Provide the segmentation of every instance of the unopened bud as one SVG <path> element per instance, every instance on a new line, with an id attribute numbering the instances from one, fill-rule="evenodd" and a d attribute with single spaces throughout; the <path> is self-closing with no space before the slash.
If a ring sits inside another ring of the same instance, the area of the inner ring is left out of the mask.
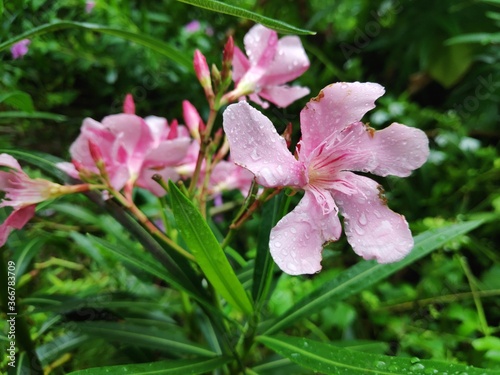
<path id="1" fill-rule="evenodd" d="M 232 36 L 229 36 L 229 37 L 225 45 L 223 52 L 223 56 L 221 76 L 222 82 L 225 84 L 226 81 L 231 79 L 232 72 L 231 71 L 234 52 L 234 42 Z"/>
<path id="2" fill-rule="evenodd" d="M 170 126 L 169 133 L 167 137 L 167 140 L 176 139 L 178 136 L 178 122 L 175 118 L 171 123 Z"/>
<path id="3" fill-rule="evenodd" d="M 193 63 L 195 72 L 200 83 L 203 88 L 208 99 L 210 99 L 214 97 L 211 81 L 210 73 L 208 65 L 205 56 L 197 49 L 194 54 L 194 58 Z"/>
<path id="4" fill-rule="evenodd" d="M 135 105 L 134 100 L 132 94 L 131 95 L 130 93 L 126 95 L 123 106 L 123 113 L 130 114 L 135 114 Z"/>

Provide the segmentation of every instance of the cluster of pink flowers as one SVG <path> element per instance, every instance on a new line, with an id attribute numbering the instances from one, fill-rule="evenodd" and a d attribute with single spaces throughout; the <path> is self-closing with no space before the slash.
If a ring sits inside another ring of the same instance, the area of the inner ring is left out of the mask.
<path id="1" fill-rule="evenodd" d="M 194 106 L 187 100 L 183 102 L 184 125 L 155 116 L 141 117 L 135 114 L 135 105 L 131 96 L 126 96 L 123 113 L 107 116 L 100 122 L 90 118 L 84 119 L 80 134 L 70 148 L 72 162 L 57 165 L 73 178 L 83 181 L 83 185 L 63 186 L 43 180 L 31 180 L 20 168 L 19 164 L 10 155 L 0 154 L 0 166 L 8 167 L 9 171 L 0 171 L 0 188 L 6 195 L 0 206 L 11 206 L 15 209 L 0 228 L 0 245 L 4 244 L 11 229 L 21 227 L 34 215 L 36 203 L 64 194 L 98 188 L 110 192 L 122 192 L 130 200 L 133 188 L 140 187 L 160 197 L 167 192 L 152 178 L 155 174 L 165 180 L 193 179 L 202 193 L 219 201 L 222 191 L 236 189 L 247 195 L 253 180 L 267 189 L 288 187 L 305 192 L 298 206 L 278 222 L 271 232 L 269 247 L 274 260 L 282 270 L 290 274 L 308 274 L 320 271 L 323 244 L 339 239 L 342 229 L 338 214 L 344 217 L 344 229 L 348 240 L 355 252 L 366 259 L 375 259 L 382 264 L 401 260 L 413 248 L 413 239 L 405 218 L 389 209 L 381 187 L 375 181 L 352 172 L 368 172 L 382 176 L 391 175 L 405 177 L 425 162 L 429 153 L 427 136 L 420 130 L 396 123 L 380 131 L 376 131 L 361 122 L 362 117 L 375 106 L 374 101 L 384 94 L 384 89 L 376 83 L 338 83 L 325 87 L 300 113 L 302 139 L 296 147 L 295 157 L 288 149 L 287 142 L 276 131 L 270 120 L 243 100 L 247 97 L 265 109 L 272 103 L 283 108 L 309 93 L 309 88 L 285 85 L 308 69 L 309 61 L 298 36 L 287 36 L 279 39 L 275 32 L 257 24 L 245 35 L 244 42 L 246 55 L 229 39 L 224 50 L 223 66 L 218 81 L 212 77 L 205 58 L 198 50 L 194 56 L 195 72 L 205 92 L 212 113 L 225 104 L 241 100 L 225 109 L 222 128 L 212 133 L 213 117 L 206 124 Z M 235 86 L 233 90 L 225 92 L 232 76 Z M 207 152 L 208 141 L 215 150 Z M 200 24 L 188 24 L 192 29 Z"/>

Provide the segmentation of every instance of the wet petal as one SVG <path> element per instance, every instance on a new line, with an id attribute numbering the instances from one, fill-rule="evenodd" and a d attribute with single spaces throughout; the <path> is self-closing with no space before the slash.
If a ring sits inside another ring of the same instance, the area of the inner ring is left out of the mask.
<path id="1" fill-rule="evenodd" d="M 244 42 L 246 53 L 252 66 L 267 67 L 272 61 L 276 52 L 278 41 L 278 37 L 276 31 L 272 30 L 261 25 L 257 24 L 250 29 L 244 38 Z"/>
<path id="2" fill-rule="evenodd" d="M 276 53 L 272 62 L 261 81 L 261 86 L 270 85 L 280 85 L 295 79 L 304 73 L 309 67 L 310 63 L 299 37 L 295 36 L 286 36 L 278 40 Z"/>
<path id="3" fill-rule="evenodd" d="M 295 159 L 288 149 L 284 138 L 278 135 L 271 121 L 260 112 L 244 101 L 228 106 L 223 115 L 223 124 L 230 146 L 233 161 L 255 174 L 257 183 L 267 187 L 295 186 L 300 187 L 307 183 L 303 164 Z"/>
<path id="4" fill-rule="evenodd" d="M 272 257 L 279 267 L 285 272 L 292 275 L 307 274 L 312 274 L 321 271 L 322 249 L 325 242 L 338 240 L 341 233 L 341 224 L 335 211 L 324 216 L 322 208 L 317 202 L 314 196 L 311 192 L 307 191 L 297 207 L 291 212 L 280 220 L 276 226 L 271 230 L 270 239 L 270 249 Z"/>
<path id="5" fill-rule="evenodd" d="M 309 94 L 310 90 L 305 87 L 281 85 L 283 86 L 269 86 L 262 89 L 258 94 L 258 95 L 280 107 L 286 107 L 292 103 L 296 100 L 301 98 Z"/>
<path id="6" fill-rule="evenodd" d="M 387 263 L 399 261 L 407 255 L 413 247 L 413 239 L 406 220 L 403 216 L 389 209 L 386 202 L 381 189 L 377 182 L 365 177 L 356 175 L 350 172 L 341 172 L 342 178 L 351 188 L 353 192 L 349 195 L 339 191 L 332 191 L 333 196 L 344 218 L 344 229 L 349 243 L 357 254 L 368 260 L 373 259 L 380 263 Z"/>
<path id="7" fill-rule="evenodd" d="M 233 74 L 232 76 L 234 81 L 237 82 L 242 78 L 246 71 L 250 69 L 250 63 L 246 56 L 245 55 L 239 48 L 235 46 L 234 48 L 233 65 Z"/>
<path id="8" fill-rule="evenodd" d="M 8 154 L 4 153 L 0 154 L 0 166 L 2 167 L 6 167 L 14 169 L 21 171 L 21 167 L 15 158 Z"/>
<path id="9" fill-rule="evenodd" d="M 304 153 L 308 154 L 322 142 L 327 138 L 333 134 L 341 131 L 351 123 L 360 121 L 364 114 L 375 107 L 374 101 L 384 94 L 384 88 L 378 84 L 374 83 L 356 83 L 337 83 L 330 85 L 323 89 L 317 97 L 310 100 L 306 107 L 301 111 L 300 118 L 302 134 L 301 148 Z"/>

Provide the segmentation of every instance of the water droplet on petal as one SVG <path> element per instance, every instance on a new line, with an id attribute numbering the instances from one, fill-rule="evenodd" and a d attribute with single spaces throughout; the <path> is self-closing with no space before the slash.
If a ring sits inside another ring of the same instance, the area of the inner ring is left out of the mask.
<path id="1" fill-rule="evenodd" d="M 360 225 L 366 225 L 367 223 L 367 219 L 365 213 L 361 213 L 361 215 L 360 215 L 358 220 Z"/>

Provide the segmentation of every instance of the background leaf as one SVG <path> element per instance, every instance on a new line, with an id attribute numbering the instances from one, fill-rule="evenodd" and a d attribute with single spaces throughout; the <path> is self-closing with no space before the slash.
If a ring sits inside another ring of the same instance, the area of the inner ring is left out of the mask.
<path id="1" fill-rule="evenodd" d="M 301 35 L 312 35 L 316 34 L 315 32 L 308 30 L 298 28 L 281 21 L 266 17 L 250 11 L 246 9 L 219 1 L 213 0 L 178 0 L 178 1 L 206 9 L 211 10 L 215 12 L 227 14 L 238 17 L 248 19 L 261 24 L 277 31 L 285 33 L 289 33 Z"/>

